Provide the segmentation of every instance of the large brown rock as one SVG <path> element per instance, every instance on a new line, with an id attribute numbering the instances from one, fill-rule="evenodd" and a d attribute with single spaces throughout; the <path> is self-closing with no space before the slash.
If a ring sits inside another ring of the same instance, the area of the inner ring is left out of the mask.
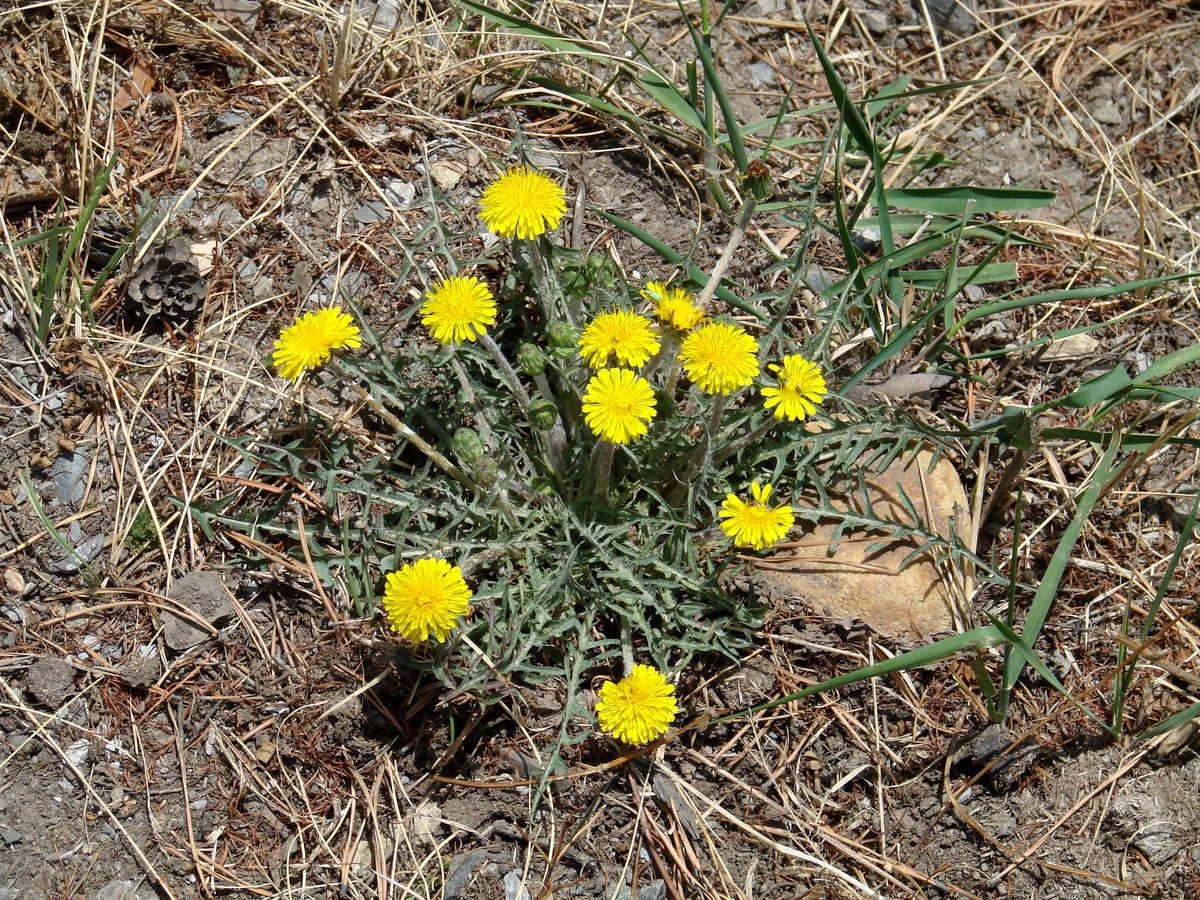
<path id="1" fill-rule="evenodd" d="M 889 637 L 922 641 L 934 634 L 956 629 L 951 605 L 961 593 L 946 583 L 952 578 L 969 585 L 969 573 L 963 573 L 942 553 L 925 553 L 901 569 L 901 564 L 920 544 L 914 539 L 890 539 L 880 533 L 847 529 L 834 546 L 834 523 L 819 525 L 791 543 L 780 545 L 772 556 L 764 557 L 757 565 L 756 575 L 760 588 L 777 601 L 801 603 L 815 613 L 835 620 L 854 619 Z M 923 450 L 905 467 L 902 457 L 867 483 L 872 509 L 877 517 L 910 525 L 919 525 L 948 539 L 953 526 L 958 541 L 969 546 L 970 506 L 956 470 L 944 457 L 929 471 L 932 454 Z M 901 500 L 901 488 L 918 511 L 922 522 L 916 523 Z M 852 508 L 849 500 L 837 504 L 843 508 Z"/>

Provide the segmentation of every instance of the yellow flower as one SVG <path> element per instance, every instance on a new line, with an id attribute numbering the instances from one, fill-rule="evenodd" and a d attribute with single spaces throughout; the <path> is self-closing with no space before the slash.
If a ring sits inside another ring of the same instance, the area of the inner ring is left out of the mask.
<path id="1" fill-rule="evenodd" d="M 732 493 L 728 494 L 720 509 L 720 527 L 732 539 L 736 546 L 760 550 L 775 544 L 785 537 L 794 523 L 794 515 L 790 506 L 768 507 L 772 489 L 770 485 L 762 486 L 756 481 L 749 486 L 753 499 L 748 503 Z"/>
<path id="2" fill-rule="evenodd" d="M 799 353 L 784 357 L 781 365 L 770 364 L 767 368 L 778 375 L 778 387 L 762 387 L 761 392 L 766 399 L 765 406 L 768 410 L 774 408 L 775 419 L 801 420 L 815 412 L 816 406 L 821 403 L 827 394 L 826 383 L 818 365 L 804 359 Z"/>
<path id="3" fill-rule="evenodd" d="M 482 220 L 492 232 L 502 237 L 534 238 L 557 227 L 566 209 L 563 189 L 549 177 L 527 166 L 512 167 L 486 188 L 480 202 Z"/>
<path id="4" fill-rule="evenodd" d="M 757 359 L 758 343 L 751 335 L 739 327 L 721 322 L 714 322 L 702 326 L 689 333 L 682 343 L 680 359 L 689 378 L 705 392 L 712 394 L 726 394 L 751 383 L 759 371 Z"/>
<path id="5" fill-rule="evenodd" d="M 637 745 L 648 743 L 664 734 L 678 713 L 678 707 L 674 695 L 674 688 L 656 668 L 635 663 L 630 674 L 618 682 L 606 681 L 599 689 L 600 698 L 595 707 L 601 729 L 626 744 Z"/>
<path id="6" fill-rule="evenodd" d="M 280 375 L 286 379 L 298 382 L 306 370 L 318 368 L 328 362 L 334 350 L 361 347 L 360 331 L 348 314 L 342 312 L 341 307 L 330 307 L 301 315 L 294 324 L 283 330 L 275 345 L 272 362 Z"/>
<path id="7" fill-rule="evenodd" d="M 658 351 L 660 344 L 649 319 L 632 312 L 621 309 L 599 314 L 586 326 L 579 340 L 580 351 L 590 368 L 600 368 L 606 364 L 610 355 L 616 357 L 618 363 L 634 367 L 640 366 Z"/>
<path id="8" fill-rule="evenodd" d="M 437 283 L 427 294 L 427 299 L 421 311 L 422 322 L 436 340 L 444 344 L 456 344 L 465 341 L 475 342 L 478 334 L 483 334 L 489 326 L 495 324 L 497 308 L 487 284 L 479 278 L 472 276 L 454 276 Z"/>
<path id="9" fill-rule="evenodd" d="M 583 411 L 587 423 L 598 437 L 613 443 L 624 444 L 646 433 L 648 429 L 647 422 L 653 419 L 656 413 L 653 391 L 648 382 L 628 369 L 606 368 L 598 371 L 589 381 L 583 399 Z"/>
<path id="10" fill-rule="evenodd" d="M 681 288 L 668 286 L 664 283 L 651 281 L 647 283 L 645 289 L 640 292 L 642 297 L 654 304 L 656 317 L 665 325 L 683 331 L 689 330 L 704 320 L 704 313 L 696 304 L 694 295 Z"/>
<path id="11" fill-rule="evenodd" d="M 458 617 L 469 614 L 469 601 L 472 595 L 459 568 L 440 558 L 430 558 L 407 564 L 386 576 L 386 585 L 382 604 L 391 629 L 412 641 L 424 641 L 432 634 L 438 642 L 444 642 L 450 631 L 456 626 Z"/>

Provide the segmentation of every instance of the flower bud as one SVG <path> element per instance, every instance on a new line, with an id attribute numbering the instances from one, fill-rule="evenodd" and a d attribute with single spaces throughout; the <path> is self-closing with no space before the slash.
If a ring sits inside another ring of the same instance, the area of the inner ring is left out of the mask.
<path id="1" fill-rule="evenodd" d="M 518 366 L 524 374 L 531 377 L 540 375 L 544 372 L 547 361 L 545 356 L 537 346 L 527 342 L 519 345 L 516 356 Z"/>
<path id="2" fill-rule="evenodd" d="M 543 398 L 533 400 L 529 408 L 529 418 L 534 427 L 540 431 L 551 431 L 558 417 L 557 405 L 553 402 Z"/>
<path id="3" fill-rule="evenodd" d="M 761 203 L 769 200 L 773 193 L 773 182 L 768 169 L 761 159 L 756 158 L 749 161 L 745 170 L 742 174 L 743 183 L 755 200 Z"/>
<path id="4" fill-rule="evenodd" d="M 466 427 L 460 427 L 455 432 L 451 442 L 454 454 L 464 467 L 470 467 L 479 461 L 487 451 L 482 439 L 473 429 Z"/>
<path id="5" fill-rule="evenodd" d="M 564 322 L 553 322 L 547 329 L 547 339 L 549 347 L 557 358 L 564 359 L 570 359 L 578 350 L 578 343 L 579 337 L 576 329 Z"/>

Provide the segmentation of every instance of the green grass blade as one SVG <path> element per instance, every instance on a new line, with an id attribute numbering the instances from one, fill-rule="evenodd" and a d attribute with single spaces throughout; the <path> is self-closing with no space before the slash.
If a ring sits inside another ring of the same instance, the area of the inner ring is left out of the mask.
<path id="1" fill-rule="evenodd" d="M 988 303 L 967 312 L 953 327 L 947 336 L 948 340 L 965 326 L 976 320 L 1016 309 L 1056 302 L 1091 299 L 1104 299 L 1177 281 L 1200 277 L 1200 273 L 1184 273 L 1144 279 L 1115 285 L 1108 285 L 1047 292 L 1027 297 Z"/>
<path id="2" fill-rule="evenodd" d="M 748 162 L 748 158 L 736 114 L 723 87 L 709 48 L 681 5 L 681 11 L 704 71 L 705 79 L 721 111 L 735 164 L 739 172 L 745 172 Z"/>
<path id="3" fill-rule="evenodd" d="M 702 288 L 709 282 L 709 274 L 687 262 L 684 256 L 651 234 L 619 217 L 602 209 L 594 208 L 595 212 L 617 227 L 636 238 L 659 255 L 671 265 L 680 267 L 692 282 Z M 769 321 L 768 315 L 727 288 L 718 286 L 714 294 L 731 306 L 764 321 Z"/>
<path id="4" fill-rule="evenodd" d="M 1140 742 L 1148 740 L 1171 731 L 1200 716 L 1200 701 L 1162 721 L 1157 725 L 1147 729 L 1137 735 L 1135 739 Z"/>
<path id="5" fill-rule="evenodd" d="M 979 649 L 1003 643 L 1004 638 L 994 626 L 985 626 L 943 639 L 927 646 L 903 653 L 882 662 L 855 670 L 764 703 L 737 711 L 718 718 L 713 722 L 721 722 L 759 712 L 802 699 L 826 691 L 872 678 L 928 666 L 967 650 Z"/>
<path id="6" fill-rule="evenodd" d="M 959 186 L 955 187 L 909 188 L 894 188 L 884 191 L 887 202 L 892 206 L 947 216 L 960 217 L 970 212 L 976 214 L 1016 211 L 1040 208 L 1048 205 L 1055 200 L 1056 194 L 1052 191 L 1011 188 L 991 188 Z"/>
<path id="7" fill-rule="evenodd" d="M 1101 492 L 1107 485 L 1120 444 L 1119 435 L 1108 446 L 1096 468 L 1088 486 L 1077 499 L 1076 512 L 1057 545 L 1054 553 L 1043 575 L 1026 617 L 1020 638 L 1029 649 L 1034 647 L 1057 595 L 1058 587 L 1085 524 Z M 1024 657 L 1013 656 L 1006 663 L 1002 689 L 1009 692 L 1014 687 L 1026 663 Z"/>

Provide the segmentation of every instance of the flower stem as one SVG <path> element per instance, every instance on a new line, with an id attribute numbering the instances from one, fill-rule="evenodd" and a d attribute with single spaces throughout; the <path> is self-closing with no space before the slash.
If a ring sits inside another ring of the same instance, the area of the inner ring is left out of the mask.
<path id="1" fill-rule="evenodd" d="M 371 396 L 360 385 L 350 382 L 350 389 L 373 412 L 385 421 L 396 433 L 424 453 L 429 459 L 466 489 L 474 491 L 476 487 L 464 473 L 439 451 L 421 437 L 408 426 Z"/>
<path id="2" fill-rule="evenodd" d="M 598 439 L 593 448 L 590 459 L 590 467 L 593 483 L 594 496 L 603 503 L 607 504 L 608 500 L 611 470 L 615 449 L 615 445 L 610 442 Z"/>
<path id="3" fill-rule="evenodd" d="M 502 379 L 512 392 L 520 407 L 522 413 L 527 415 L 531 401 L 528 393 L 517 377 L 516 373 L 505 357 L 502 351 L 489 334 L 483 333 L 478 336 L 478 341 L 491 355 L 499 370 Z"/>

